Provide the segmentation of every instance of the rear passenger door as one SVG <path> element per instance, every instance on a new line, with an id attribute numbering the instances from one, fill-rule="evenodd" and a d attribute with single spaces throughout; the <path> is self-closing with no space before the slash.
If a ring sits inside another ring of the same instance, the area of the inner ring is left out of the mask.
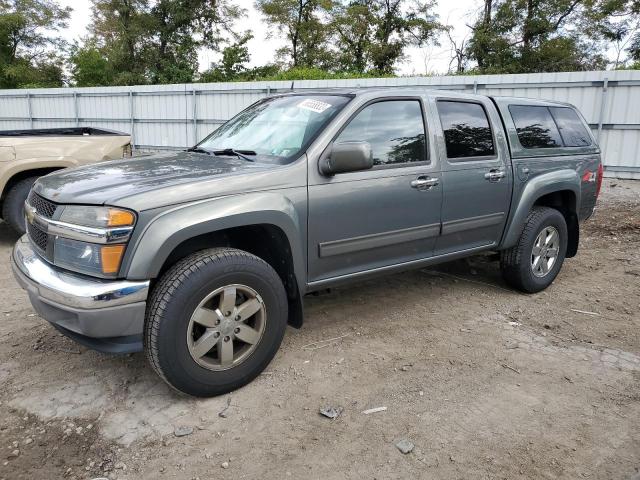
<path id="1" fill-rule="evenodd" d="M 479 250 L 498 244 L 508 215 L 512 188 L 512 172 L 508 149 L 498 113 L 489 99 L 470 100 L 457 98 L 435 97 L 431 104 L 432 112 L 438 121 L 434 122 L 438 131 L 438 146 L 442 163 L 443 186 L 442 233 L 436 242 L 435 255 L 441 255 L 455 252 Z"/>
<path id="2" fill-rule="evenodd" d="M 417 97 L 394 97 L 374 100 L 358 108 L 345 123 L 333 139 L 332 143 L 364 141 L 371 145 L 374 162 L 373 169 L 325 176 L 318 172 L 318 162 L 323 156 L 309 161 L 308 275 L 311 283 L 337 278 L 392 265 L 422 259 L 432 255 L 435 242 L 440 230 L 440 215 L 442 188 L 436 165 L 428 156 L 423 99 Z"/>

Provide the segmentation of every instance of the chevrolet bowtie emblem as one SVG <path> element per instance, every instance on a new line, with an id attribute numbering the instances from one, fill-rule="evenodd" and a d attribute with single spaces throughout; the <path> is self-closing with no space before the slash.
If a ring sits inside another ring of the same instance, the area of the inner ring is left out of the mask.
<path id="1" fill-rule="evenodd" d="M 25 205 L 25 213 L 26 219 L 29 224 L 33 224 L 36 213 L 36 209 L 33 207 L 29 205 Z"/>

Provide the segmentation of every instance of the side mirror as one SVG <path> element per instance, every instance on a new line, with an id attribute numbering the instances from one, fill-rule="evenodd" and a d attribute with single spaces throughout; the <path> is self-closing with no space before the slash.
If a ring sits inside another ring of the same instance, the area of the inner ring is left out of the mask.
<path id="1" fill-rule="evenodd" d="M 334 143 L 328 156 L 321 160 L 319 167 L 322 174 L 327 176 L 331 176 L 340 173 L 352 172 L 369 169 L 373 167 L 373 158 L 371 146 L 368 142 L 353 141 L 349 142 Z"/>

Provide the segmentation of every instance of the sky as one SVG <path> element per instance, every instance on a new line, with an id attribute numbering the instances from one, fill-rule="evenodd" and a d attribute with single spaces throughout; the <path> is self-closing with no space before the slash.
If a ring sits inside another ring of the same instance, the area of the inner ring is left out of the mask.
<path id="1" fill-rule="evenodd" d="M 269 38 L 267 24 L 261 20 L 261 16 L 254 6 L 254 0 L 237 0 L 236 3 L 247 10 L 247 16 L 238 27 L 239 32 L 250 28 L 255 36 L 248 44 L 251 59 L 250 66 L 264 65 L 274 60 L 274 52 L 286 43 L 276 32 Z M 451 56 L 449 41 L 444 35 L 440 38 L 441 47 L 431 46 L 423 48 L 407 48 L 407 60 L 398 67 L 397 72 L 404 75 L 442 74 L 448 71 Z M 470 33 L 466 25 L 472 23 L 480 7 L 480 0 L 440 0 L 436 8 L 441 22 L 452 26 L 452 37 L 458 42 Z M 91 3 L 87 0 L 59 0 L 60 4 L 72 7 L 73 11 L 69 23 L 69 28 L 62 32 L 62 36 L 70 42 L 78 40 L 87 34 L 87 28 L 91 20 Z M 221 57 L 218 53 L 204 50 L 199 53 L 199 66 L 201 71 L 207 69 L 211 63 L 216 61 Z"/>

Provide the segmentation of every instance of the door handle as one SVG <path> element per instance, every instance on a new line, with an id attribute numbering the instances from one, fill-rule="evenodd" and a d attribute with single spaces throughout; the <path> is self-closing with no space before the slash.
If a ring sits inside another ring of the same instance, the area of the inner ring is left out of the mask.
<path id="1" fill-rule="evenodd" d="M 420 176 L 415 179 L 411 181 L 410 186 L 413 188 L 420 190 L 427 190 L 439 184 L 439 179 L 426 176 Z"/>
<path id="2" fill-rule="evenodd" d="M 485 172 L 484 178 L 491 182 L 497 182 L 499 181 L 506 176 L 506 172 L 502 170 L 497 169 L 493 169 L 486 173 Z"/>

